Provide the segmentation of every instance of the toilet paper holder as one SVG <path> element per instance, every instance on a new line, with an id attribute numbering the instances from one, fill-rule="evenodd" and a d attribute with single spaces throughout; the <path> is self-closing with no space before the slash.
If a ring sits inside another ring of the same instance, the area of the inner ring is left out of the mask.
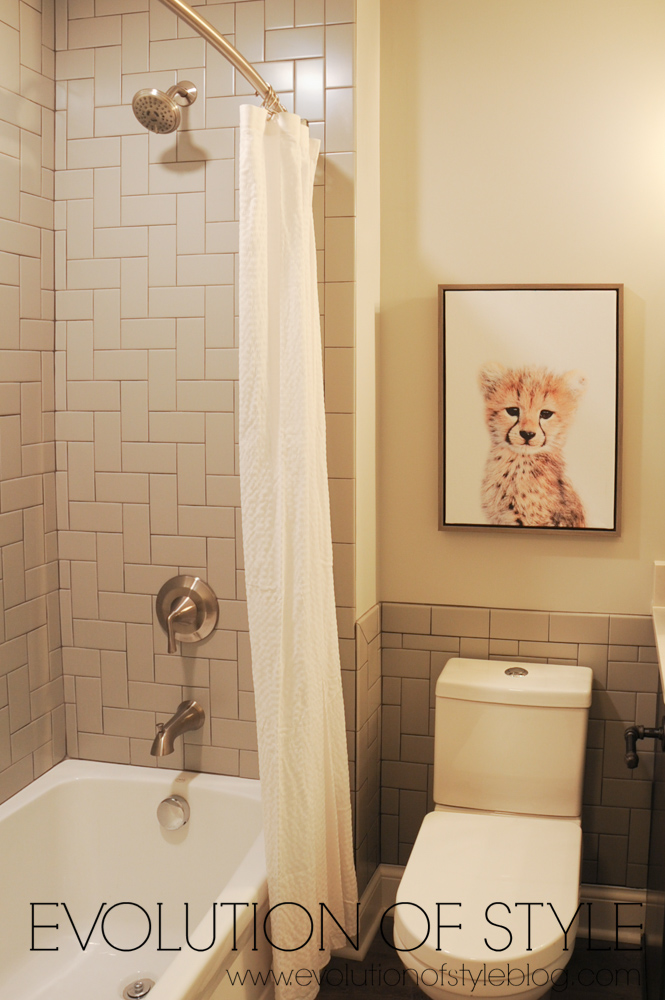
<path id="1" fill-rule="evenodd" d="M 177 642 L 196 642 L 202 640 L 212 632 L 218 622 L 219 608 L 216 596 L 207 583 L 197 576 L 181 575 L 170 579 L 161 588 L 156 599 L 156 608 L 158 620 L 168 637 L 168 653 L 177 653 Z"/>
<path id="2" fill-rule="evenodd" d="M 663 717 L 660 728 L 652 728 L 635 725 L 626 729 L 624 734 L 626 745 L 625 761 L 626 765 L 629 769 L 635 769 L 639 764 L 639 758 L 636 747 L 637 740 L 648 738 L 659 740 L 661 745 L 661 750 L 665 750 L 665 717 Z"/>

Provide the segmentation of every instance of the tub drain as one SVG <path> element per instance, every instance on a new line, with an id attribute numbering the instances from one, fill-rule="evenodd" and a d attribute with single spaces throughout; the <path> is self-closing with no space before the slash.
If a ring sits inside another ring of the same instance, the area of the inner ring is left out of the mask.
<path id="1" fill-rule="evenodd" d="M 154 981 L 147 979 L 140 979 L 129 985 L 123 992 L 123 997 L 127 1000 L 137 1000 L 146 996 L 154 985 Z"/>

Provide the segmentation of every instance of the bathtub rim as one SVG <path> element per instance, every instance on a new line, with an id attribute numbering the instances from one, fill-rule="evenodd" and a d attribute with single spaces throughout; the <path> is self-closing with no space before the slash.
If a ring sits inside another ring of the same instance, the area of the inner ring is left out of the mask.
<path id="1" fill-rule="evenodd" d="M 259 779 L 180 769 L 160 768 L 138 765 L 102 762 L 71 758 L 65 758 L 0 804 L 0 820 L 38 798 L 48 790 L 70 782 L 100 779 L 107 781 L 116 780 L 122 776 L 134 783 L 182 784 L 196 781 L 197 788 L 214 790 L 216 786 L 261 803 L 260 783 Z"/>

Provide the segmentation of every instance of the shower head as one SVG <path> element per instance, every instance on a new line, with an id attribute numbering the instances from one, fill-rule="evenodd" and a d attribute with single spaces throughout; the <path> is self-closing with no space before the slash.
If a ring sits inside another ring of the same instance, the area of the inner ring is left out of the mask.
<path id="1" fill-rule="evenodd" d="M 164 134 L 172 132 L 178 128 L 181 118 L 181 107 L 191 105 L 197 97 L 197 90 L 194 84 L 188 81 L 183 81 L 170 88 L 165 94 L 156 88 L 144 89 L 137 92 L 132 101 L 132 108 L 135 116 L 142 126 L 153 132 Z"/>

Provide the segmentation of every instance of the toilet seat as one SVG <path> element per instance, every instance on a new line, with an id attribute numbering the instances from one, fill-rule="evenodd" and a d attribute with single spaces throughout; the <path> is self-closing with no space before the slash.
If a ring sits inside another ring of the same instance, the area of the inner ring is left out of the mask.
<path id="1" fill-rule="evenodd" d="M 481 991 L 477 985 L 472 992 L 470 982 L 455 984 L 448 975 L 446 990 L 452 994 L 506 996 L 531 992 L 527 971 L 564 968 L 574 945 L 576 921 L 568 931 L 564 949 L 564 933 L 550 905 L 567 929 L 578 906 L 581 846 L 581 830 L 578 820 L 440 810 L 428 814 L 423 821 L 397 893 L 394 930 L 396 947 L 404 964 L 440 970 L 445 962 L 446 972 L 461 974 L 462 966 L 473 978 L 493 970 L 521 969 L 526 979 L 520 986 L 518 972 L 502 986 L 500 973 Z M 462 928 L 442 926 L 460 924 Z"/>

